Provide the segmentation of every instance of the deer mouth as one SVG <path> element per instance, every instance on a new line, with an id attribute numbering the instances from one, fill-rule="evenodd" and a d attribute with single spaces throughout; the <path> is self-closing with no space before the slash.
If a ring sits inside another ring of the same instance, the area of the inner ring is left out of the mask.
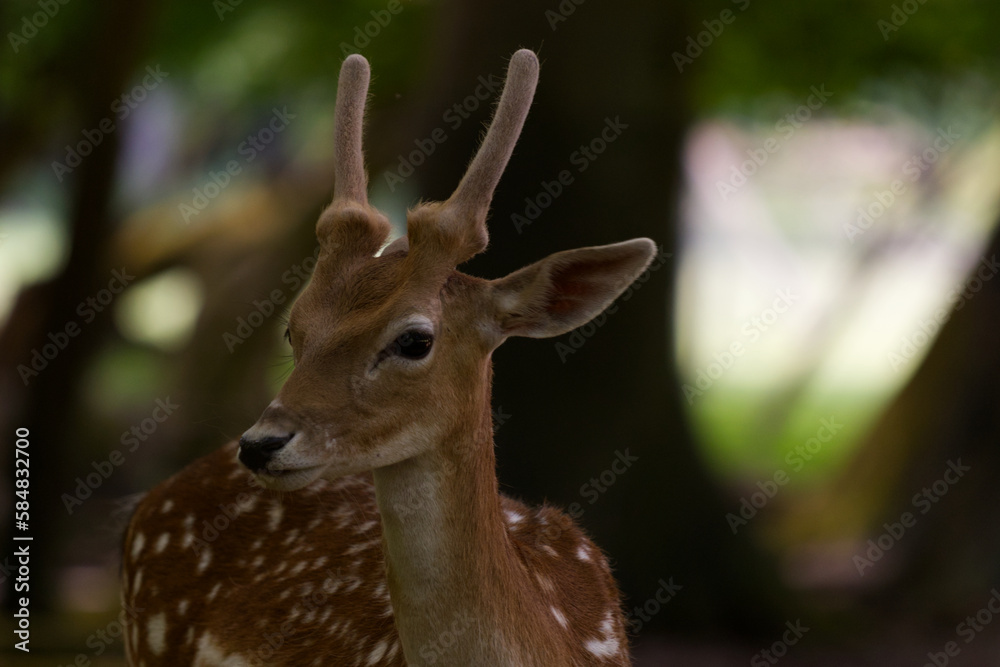
<path id="1" fill-rule="evenodd" d="M 294 468 L 277 468 L 267 467 L 255 473 L 256 479 L 267 489 L 282 491 L 292 491 L 304 488 L 319 478 L 326 466 L 322 465 Z"/>

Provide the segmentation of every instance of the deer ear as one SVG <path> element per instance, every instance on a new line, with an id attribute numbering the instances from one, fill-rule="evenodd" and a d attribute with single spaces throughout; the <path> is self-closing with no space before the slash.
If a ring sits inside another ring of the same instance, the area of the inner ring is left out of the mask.
<path id="1" fill-rule="evenodd" d="M 542 338 L 560 335 L 586 323 L 601 312 L 629 286 L 648 266 L 657 249 L 651 239 L 641 238 L 615 244 L 559 252 L 491 283 L 497 325 L 502 337 L 515 336 Z"/>

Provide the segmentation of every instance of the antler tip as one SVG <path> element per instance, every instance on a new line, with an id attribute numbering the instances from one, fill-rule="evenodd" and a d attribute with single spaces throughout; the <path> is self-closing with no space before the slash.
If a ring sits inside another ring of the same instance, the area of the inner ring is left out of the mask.
<path id="1" fill-rule="evenodd" d="M 370 67 L 368 62 L 364 57 L 359 54 L 350 54 L 343 62 L 341 69 L 341 75 L 353 76 L 362 75 L 367 75 L 370 71 Z"/>
<path id="2" fill-rule="evenodd" d="M 532 50 L 524 48 L 515 52 L 511 58 L 509 67 L 512 71 L 514 68 L 529 70 L 527 71 L 537 73 L 539 66 L 538 56 Z"/>

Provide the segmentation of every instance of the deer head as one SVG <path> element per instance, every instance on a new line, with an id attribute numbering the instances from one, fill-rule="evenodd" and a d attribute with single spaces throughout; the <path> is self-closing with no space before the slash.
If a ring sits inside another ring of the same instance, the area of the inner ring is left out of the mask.
<path id="1" fill-rule="evenodd" d="M 455 192 L 444 202 L 424 203 L 407 213 L 407 235 L 383 248 L 391 229 L 385 216 L 368 204 L 362 145 L 363 116 L 370 74 L 367 61 L 358 54 L 346 58 L 341 71 L 336 106 L 334 198 L 316 224 L 320 251 L 313 277 L 291 309 L 287 333 L 296 366 L 271 405 L 240 440 L 239 458 L 266 487 L 282 490 L 299 489 L 321 476 L 328 478 L 385 467 L 439 448 L 462 428 L 489 429 L 490 353 L 509 336 L 549 337 L 567 333 L 600 313 L 646 268 L 656 248 L 649 238 L 560 252 L 497 280 L 484 280 L 461 273 L 455 268 L 488 246 L 486 219 L 493 192 L 510 157 L 532 101 L 540 66 L 534 53 L 522 49 L 512 56 L 502 95 L 485 138 Z"/>

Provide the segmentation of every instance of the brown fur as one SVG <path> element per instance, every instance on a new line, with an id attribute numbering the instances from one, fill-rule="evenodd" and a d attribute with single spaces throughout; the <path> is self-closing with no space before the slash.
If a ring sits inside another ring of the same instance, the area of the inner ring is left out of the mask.
<path id="1" fill-rule="evenodd" d="M 365 665 L 380 645 L 385 647 L 375 664 L 393 667 L 407 665 L 400 646 L 386 580 L 380 521 L 371 474 L 348 476 L 331 482 L 320 480 L 301 492 L 281 493 L 262 489 L 236 459 L 236 442 L 192 464 L 147 494 L 135 514 L 125 539 L 123 597 L 127 608 L 140 612 L 139 619 L 130 618 L 125 638 L 131 665 L 141 655 L 147 667 L 192 665 L 199 642 L 208 633 L 228 654 L 239 653 L 249 665 L 301 667 L 312 665 Z M 530 508 L 505 496 L 498 498 L 503 511 L 524 516 L 506 532 L 526 570 L 533 573 L 533 598 L 561 610 L 571 627 L 586 637 L 600 638 L 604 611 L 615 610 L 614 633 L 623 635 L 615 585 L 603 553 L 561 512 L 551 507 Z M 165 652 L 155 657 L 149 644 L 149 620 L 161 614 L 166 617 Z M 629 664 L 624 650 L 615 660 L 600 661 L 566 641 L 575 654 L 571 662 L 549 664 Z M 447 651 L 427 645 L 423 654 L 437 653 L 438 664 L 451 665 Z M 457 618 L 446 624 L 468 633 L 465 619 Z M 206 549 L 212 553 L 208 566 L 199 572 L 198 564 Z M 283 518 L 272 528 L 270 514 L 281 508 Z M 408 511 L 421 512 L 417 495 Z M 168 536 L 164 550 L 156 549 L 163 534 Z M 583 548 L 590 559 L 582 562 L 576 553 Z M 136 540 L 141 533 L 143 545 L 136 553 Z"/>
<path id="2" fill-rule="evenodd" d="M 376 665 L 429 664 L 534 667 L 629 664 L 628 645 L 618 594 L 603 553 L 564 515 L 551 507 L 529 508 L 498 493 L 490 405 L 492 351 L 510 335 L 542 337 L 565 333 L 597 315 L 646 268 L 655 248 L 648 239 L 558 253 L 499 280 L 487 281 L 458 273 L 454 267 L 485 247 L 488 203 L 525 119 L 539 67 L 532 52 L 515 53 L 494 121 L 464 179 L 448 202 L 423 204 L 408 217 L 409 242 L 398 242 L 383 256 L 373 256 L 388 234 L 386 218 L 367 204 L 360 128 L 368 82 L 368 64 L 357 55 L 345 60 L 338 91 L 336 145 L 338 183 L 334 200 L 316 226 L 322 249 L 312 280 L 291 309 L 289 329 L 296 365 L 276 399 L 241 439 L 240 454 L 257 475 L 240 466 L 233 444 L 198 461 L 148 494 L 131 521 L 124 550 L 123 599 L 138 615 L 128 623 L 126 648 L 131 665 Z M 400 351 L 415 332 L 431 341 L 424 356 L 406 356 Z"/>

